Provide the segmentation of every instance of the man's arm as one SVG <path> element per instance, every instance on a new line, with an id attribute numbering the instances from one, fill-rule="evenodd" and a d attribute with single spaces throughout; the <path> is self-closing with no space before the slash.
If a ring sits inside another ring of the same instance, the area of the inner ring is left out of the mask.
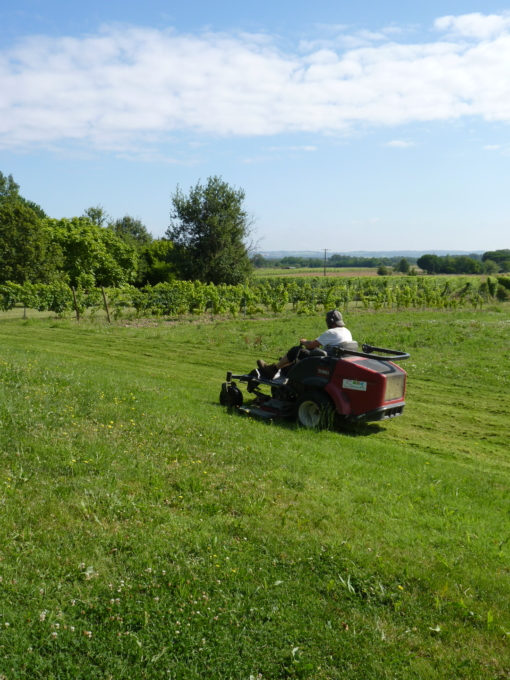
<path id="1" fill-rule="evenodd" d="M 321 346 L 317 339 L 311 341 L 307 341 L 306 339 L 300 339 L 300 344 L 309 350 L 312 350 Z"/>

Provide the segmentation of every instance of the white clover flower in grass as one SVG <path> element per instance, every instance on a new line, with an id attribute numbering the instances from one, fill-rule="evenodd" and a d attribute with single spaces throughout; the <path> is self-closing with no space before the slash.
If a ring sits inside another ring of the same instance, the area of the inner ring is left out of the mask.
<path id="1" fill-rule="evenodd" d="M 69 630 L 72 632 L 76 631 L 75 630 L 75 627 L 74 626 L 70 626 Z"/>
<path id="2" fill-rule="evenodd" d="M 51 635 L 52 639 L 56 639 L 58 637 L 58 633 L 56 632 L 52 632 Z"/>
<path id="3" fill-rule="evenodd" d="M 39 616 L 39 620 L 42 622 L 45 621 L 47 613 L 48 613 L 47 610 L 43 610 L 40 614 Z"/>

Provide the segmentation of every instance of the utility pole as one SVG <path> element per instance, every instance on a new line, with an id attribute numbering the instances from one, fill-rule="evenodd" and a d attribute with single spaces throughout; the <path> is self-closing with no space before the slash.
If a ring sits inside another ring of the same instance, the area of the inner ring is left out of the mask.
<path id="1" fill-rule="evenodd" d="M 327 275 L 326 271 L 327 261 L 327 256 L 326 254 L 328 249 L 324 249 L 324 277 L 328 276 Z"/>

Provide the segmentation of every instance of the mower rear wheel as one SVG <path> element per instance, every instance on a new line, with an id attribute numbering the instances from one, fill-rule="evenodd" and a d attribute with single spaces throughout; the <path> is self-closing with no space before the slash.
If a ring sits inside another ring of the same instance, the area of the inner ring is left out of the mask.
<path id="1" fill-rule="evenodd" d="M 298 420 L 301 425 L 307 428 L 312 428 L 323 429 L 331 426 L 334 420 L 335 410 L 333 402 L 327 394 L 317 391 L 309 391 L 300 396 L 295 405 L 295 413 Z"/>
<path id="2" fill-rule="evenodd" d="M 221 405 L 228 407 L 239 407 L 243 405 L 243 395 L 240 389 L 234 384 L 223 383 L 219 399 Z"/>

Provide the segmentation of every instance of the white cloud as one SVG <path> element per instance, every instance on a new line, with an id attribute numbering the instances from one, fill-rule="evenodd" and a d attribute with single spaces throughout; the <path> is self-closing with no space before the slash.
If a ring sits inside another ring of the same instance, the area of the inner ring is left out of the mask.
<path id="1" fill-rule="evenodd" d="M 484 40 L 489 39 L 504 32 L 508 31 L 510 24 L 510 17 L 508 14 L 498 15 L 483 15 L 480 13 L 474 13 L 460 16 L 447 16 L 439 18 L 435 21 L 435 26 L 438 30 L 447 31 L 451 34 Z"/>
<path id="2" fill-rule="evenodd" d="M 352 40 L 378 40 L 362 47 L 345 50 L 331 47 L 310 48 L 307 53 L 282 51 L 268 35 L 203 33 L 195 36 L 154 29 L 107 27 L 101 33 L 80 38 L 31 38 L 0 54 L 0 148 L 53 147 L 68 143 L 123 153 L 142 153 L 183 130 L 198 135 L 268 136 L 283 133 L 345 134 L 368 126 L 396 126 L 413 122 L 454 120 L 466 116 L 477 116 L 489 121 L 510 122 L 510 33 L 508 15 L 471 15 L 438 18 L 436 27 L 459 36 L 423 44 L 398 44 L 384 37 L 384 33 L 351 35 Z M 411 144 L 394 140 L 390 146 Z M 467 43 L 464 35 L 478 39 Z"/>
<path id="3" fill-rule="evenodd" d="M 388 142 L 385 146 L 397 148 L 405 148 L 415 146 L 415 144 L 416 143 L 403 140 L 393 140 L 389 142 Z"/>
<path id="4" fill-rule="evenodd" d="M 499 150 L 501 147 L 501 145 L 496 144 L 494 145 L 487 145 L 482 148 L 485 150 Z"/>

